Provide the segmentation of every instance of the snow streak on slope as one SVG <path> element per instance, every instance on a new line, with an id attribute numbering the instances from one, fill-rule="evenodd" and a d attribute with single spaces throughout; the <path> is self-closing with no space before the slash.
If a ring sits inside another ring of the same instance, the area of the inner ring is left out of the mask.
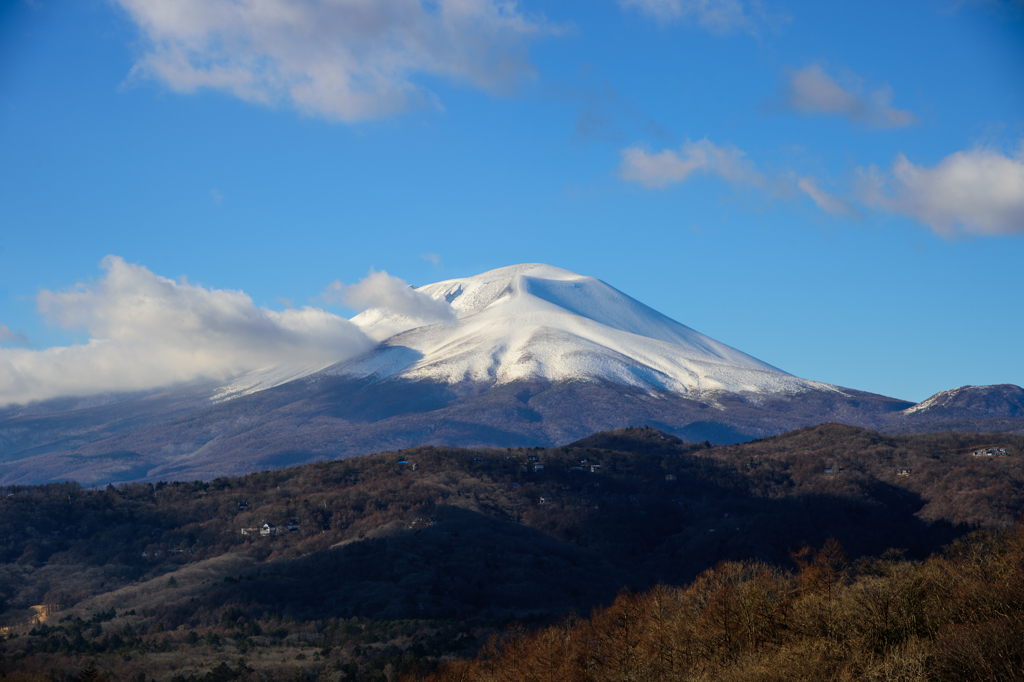
<path id="1" fill-rule="evenodd" d="M 322 363 L 306 364 L 296 363 L 253 370 L 235 378 L 228 383 L 216 389 L 210 398 L 211 402 L 222 402 L 272 388 L 312 374 L 329 366 Z"/>
<path id="2" fill-rule="evenodd" d="M 935 407 L 939 407 L 953 400 L 961 391 L 968 390 L 975 387 L 969 386 L 965 386 L 959 388 L 943 391 L 935 394 L 923 401 L 909 408 L 903 410 L 903 414 L 908 415 L 928 410 Z"/>
<path id="3" fill-rule="evenodd" d="M 327 373 L 380 380 L 395 377 L 453 384 L 466 381 L 500 384 L 521 380 L 595 380 L 685 394 L 724 393 L 795 393 L 811 389 L 836 390 L 829 385 L 799 379 L 680 324 L 598 280 L 546 265 L 526 264 L 498 269 L 481 275 L 423 286 L 420 290 L 439 300 L 447 300 L 458 313 L 455 321 L 407 329 L 386 339 L 379 348 L 364 356 L 333 366 Z M 381 310 L 369 310 L 352 319 L 372 336 L 378 328 L 398 329 L 404 321 Z"/>

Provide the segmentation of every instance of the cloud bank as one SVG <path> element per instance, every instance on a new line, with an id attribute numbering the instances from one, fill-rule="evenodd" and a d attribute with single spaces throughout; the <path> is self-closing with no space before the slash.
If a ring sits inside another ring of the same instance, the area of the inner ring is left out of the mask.
<path id="1" fill-rule="evenodd" d="M 811 65 L 791 73 L 786 85 L 785 100 L 786 106 L 792 110 L 806 114 L 828 114 L 839 115 L 880 128 L 898 128 L 915 124 L 917 119 L 911 112 L 892 108 L 891 103 L 894 94 L 888 84 L 866 95 L 861 94 L 857 86 L 843 88 L 818 65 Z"/>
<path id="2" fill-rule="evenodd" d="M 531 40 L 560 31 L 543 19 L 522 14 L 515 0 L 261 0 L 257 3 L 228 0 L 115 0 L 138 26 L 146 41 L 146 52 L 132 69 L 133 76 L 155 79 L 176 92 L 192 92 L 202 88 L 220 89 L 249 102 L 290 105 L 308 114 L 346 122 L 373 119 L 432 101 L 434 96 L 413 82 L 417 75 L 440 76 L 492 92 L 507 92 L 522 78 L 533 74 L 525 52 Z"/>
<path id="3" fill-rule="evenodd" d="M 886 173 L 873 166 L 859 169 L 860 179 L 858 191 L 862 201 L 869 207 L 913 218 L 944 237 L 960 233 L 978 235 L 1024 234 L 1024 144 L 1015 156 L 1007 156 L 996 151 L 982 149 L 958 152 L 945 157 L 935 166 L 930 168 L 912 163 L 902 154 L 898 155 L 890 172 Z"/>
<path id="4" fill-rule="evenodd" d="M 682 145 L 678 151 L 669 149 L 654 153 L 637 146 L 622 149 L 619 175 L 623 180 L 639 184 L 648 189 L 658 189 L 686 181 L 695 173 L 714 175 L 735 184 L 747 184 L 760 187 L 765 185 L 765 178 L 737 147 L 729 145 L 722 147 L 705 139 L 697 142 L 688 142 Z"/>
<path id="5" fill-rule="evenodd" d="M 87 343 L 46 349 L 0 348 L 0 405 L 65 396 L 82 396 L 111 392 L 146 390 L 202 378 L 227 379 L 251 370 L 288 364 L 325 365 L 351 358 L 372 349 L 377 342 L 349 320 L 314 307 L 276 311 L 259 307 L 242 291 L 212 289 L 160 277 L 142 266 L 129 264 L 119 257 L 109 256 L 100 264 L 106 274 L 95 284 L 82 284 L 65 291 L 42 291 L 37 298 L 38 309 L 49 321 L 66 328 L 83 328 L 90 337 Z M 447 302 L 434 300 L 384 272 L 372 273 L 368 278 L 343 290 L 347 300 L 358 306 L 389 308 L 420 320 L 445 318 L 454 314 Z M 0 325 L 0 340 L 19 340 L 5 325 Z"/>

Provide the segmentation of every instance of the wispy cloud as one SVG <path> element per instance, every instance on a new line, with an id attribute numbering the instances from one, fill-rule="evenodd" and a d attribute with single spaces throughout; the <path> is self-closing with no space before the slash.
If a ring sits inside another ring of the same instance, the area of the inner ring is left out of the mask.
<path id="1" fill-rule="evenodd" d="M 671 140 L 672 136 L 666 128 L 647 115 L 632 101 L 622 96 L 608 80 L 602 80 L 598 87 L 589 87 L 585 81 L 581 88 L 566 91 L 570 98 L 579 102 L 580 108 L 574 125 L 573 138 L 574 144 L 586 144 L 594 141 L 610 144 L 620 144 L 630 128 L 661 141 Z M 591 67 L 587 65 L 580 71 L 584 81 L 589 79 Z"/>
<path id="2" fill-rule="evenodd" d="M 785 86 L 785 105 L 792 110 L 805 114 L 825 114 L 838 115 L 879 128 L 898 128 L 915 124 L 918 120 L 911 112 L 894 108 L 891 103 L 894 91 L 886 84 L 865 95 L 861 90 L 860 80 L 853 75 L 848 78 L 850 83 L 843 87 L 819 65 L 814 64 L 790 73 Z"/>
<path id="3" fill-rule="evenodd" d="M 435 269 L 439 270 L 443 269 L 442 260 L 441 255 L 434 253 L 425 253 L 418 255 L 421 259 L 426 261 L 432 263 Z"/>
<path id="4" fill-rule="evenodd" d="M 250 297 L 240 291 L 212 289 L 160 277 L 143 267 L 110 255 L 102 263 L 105 274 L 96 284 L 82 284 L 65 291 L 42 291 L 37 298 L 38 310 L 51 322 L 67 328 L 82 328 L 90 335 L 88 343 L 38 350 L 0 347 L 0 404 L 119 391 L 144 390 L 205 377 L 223 379 L 251 370 L 300 360 L 306 364 L 337 362 L 372 349 L 374 341 L 346 319 L 312 307 L 274 311 L 254 305 Z"/>
<path id="5" fill-rule="evenodd" d="M 979 235 L 1024 234 L 1024 143 L 1013 156 L 988 149 L 978 149 L 953 153 L 931 168 L 914 164 L 902 154 L 898 155 L 889 172 L 884 172 L 873 166 L 859 169 L 858 196 L 868 207 L 911 217 L 941 235 L 970 234 Z"/>
<path id="6" fill-rule="evenodd" d="M 146 52 L 133 68 L 132 76 L 153 79 L 180 93 L 205 88 L 224 90 L 248 102 L 289 105 L 309 114 L 346 122 L 372 119 L 436 100 L 433 95 L 414 82 L 418 75 L 441 76 L 491 92 L 507 92 L 533 71 L 526 54 L 530 41 L 561 31 L 541 17 L 523 14 L 515 0 L 267 0 L 256 2 L 230 0 L 116 0 L 139 27 L 146 41 Z"/>
<path id="7" fill-rule="evenodd" d="M 836 216 L 859 217 L 859 213 L 850 202 L 820 188 L 816 179 L 807 176 L 797 179 L 797 187 L 810 197 L 819 209 L 831 215 Z"/>
<path id="8" fill-rule="evenodd" d="M 757 3 L 744 2 L 740 0 L 619 0 L 619 4 L 625 9 L 634 10 L 655 20 L 664 23 L 676 21 L 686 21 L 695 23 L 705 29 L 715 33 L 727 33 L 735 31 L 753 32 L 759 15 L 751 11 L 752 7 L 757 8 Z"/>
<path id="9" fill-rule="evenodd" d="M 639 184 L 648 189 L 657 189 L 684 182 L 696 173 L 713 175 L 735 184 L 747 184 L 759 187 L 766 186 L 766 178 L 746 156 L 742 151 L 731 145 L 719 146 L 705 139 L 695 142 L 687 142 L 677 150 L 673 149 L 651 152 L 636 146 L 622 150 L 619 175 L 623 180 Z"/>
<path id="10" fill-rule="evenodd" d="M 948 0 L 947 7 L 947 11 L 953 11 L 966 6 L 974 6 L 987 9 L 1000 19 L 1009 20 L 1017 19 L 1024 15 L 1024 0 Z"/>
<path id="11" fill-rule="evenodd" d="M 0 324 L 0 344 L 7 343 L 12 343 L 18 345 L 28 344 L 28 339 L 24 334 L 14 332 L 5 324 Z"/>

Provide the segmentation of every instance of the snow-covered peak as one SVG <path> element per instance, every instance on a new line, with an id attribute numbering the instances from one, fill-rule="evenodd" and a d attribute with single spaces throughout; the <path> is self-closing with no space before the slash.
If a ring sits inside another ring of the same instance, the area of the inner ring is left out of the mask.
<path id="1" fill-rule="evenodd" d="M 473 277 L 449 280 L 421 287 L 420 291 L 437 299 L 446 299 L 457 312 L 458 319 L 463 320 L 498 306 L 497 316 L 507 319 L 524 319 L 553 317 L 587 320 L 614 329 L 680 346 L 700 354 L 776 371 L 769 365 L 692 330 L 597 279 L 545 264 L 523 264 L 496 269 Z"/>
<path id="2" fill-rule="evenodd" d="M 415 320 L 407 315 L 400 317 L 381 310 L 369 310 L 352 319 L 377 339 L 400 329 L 404 331 L 388 336 L 380 348 L 364 357 L 335 366 L 329 372 L 378 379 L 393 377 L 454 383 L 466 381 L 497 383 L 534 379 L 563 380 L 598 380 L 682 393 L 731 392 L 795 392 L 827 385 L 801 380 L 677 322 L 599 280 L 545 264 L 521 264 L 497 269 L 472 277 L 452 279 L 420 287 L 418 291 L 434 299 L 447 301 L 457 314 L 450 321 L 416 326 Z"/>
<path id="3" fill-rule="evenodd" d="M 597 281 L 592 278 L 582 276 L 567 270 L 543 264 L 523 264 L 500 268 L 467 278 L 448 280 L 420 287 L 420 291 L 438 299 L 447 300 L 455 310 L 462 314 L 477 312 L 507 297 L 522 293 L 524 288 L 531 281 L 568 282 Z"/>

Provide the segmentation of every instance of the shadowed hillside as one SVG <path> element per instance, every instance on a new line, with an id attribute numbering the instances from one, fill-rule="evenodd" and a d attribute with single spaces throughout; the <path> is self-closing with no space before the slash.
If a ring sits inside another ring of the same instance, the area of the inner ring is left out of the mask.
<path id="1" fill-rule="evenodd" d="M 568 618 L 556 625 L 529 633 L 515 626 L 489 640 L 475 659 L 444 662 L 434 674 L 424 677 L 411 670 L 402 680 L 436 682 L 512 679 L 576 682 L 702 679 L 731 680 L 810 680 L 815 679 L 1013 681 L 1024 679 L 1024 524 L 1000 534 L 976 533 L 921 563 L 903 560 L 897 552 L 850 565 L 840 545 L 832 540 L 816 551 L 806 549 L 795 555 L 795 570 L 784 570 L 758 562 L 723 562 L 684 587 L 658 586 L 642 594 L 622 593 L 610 607 L 595 609 L 589 619 Z"/>
<path id="2" fill-rule="evenodd" d="M 898 548 L 909 558 L 923 558 L 970 528 L 1008 529 L 1024 504 L 1024 437 L 966 434 L 888 436 L 852 427 L 826 424 L 734 447 L 685 442 L 651 427 L 627 428 L 596 434 L 561 448 L 460 449 L 428 447 L 208 481 L 136 484 L 87 489 L 73 483 L 6 487 L 0 500 L 0 619 L 14 632 L 26 632 L 42 612 L 47 628 L 9 642 L 29 662 L 63 660 L 67 671 L 84 655 L 95 655 L 119 675 L 134 669 L 124 654 L 168 680 L 183 669 L 199 673 L 223 662 L 238 674 L 237 658 L 305 647 L 302 662 L 344 667 L 358 680 L 386 666 L 432 665 L 454 651 L 474 651 L 509 619 L 538 624 L 612 602 L 622 587 L 643 591 L 656 584 L 683 585 L 720 561 L 759 561 L 785 567 L 798 547 L 838 540 L 852 559 Z M 1007 455 L 973 456 L 975 449 L 1001 450 Z M 258 534 L 264 522 L 277 526 L 273 535 Z M 191 643 L 189 632 L 205 633 Z"/>

